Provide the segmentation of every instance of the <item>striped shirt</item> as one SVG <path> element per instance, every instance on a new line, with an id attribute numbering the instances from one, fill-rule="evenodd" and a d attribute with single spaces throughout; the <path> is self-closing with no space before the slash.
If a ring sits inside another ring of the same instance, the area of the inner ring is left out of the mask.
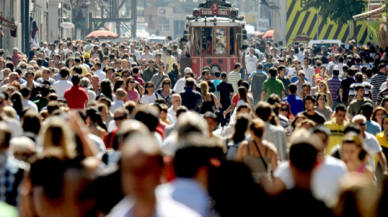
<path id="1" fill-rule="evenodd" d="M 388 77 L 380 72 L 378 73 L 372 77 L 371 82 L 371 86 L 372 84 L 374 88 L 375 87 L 372 92 L 372 96 L 373 102 L 375 102 L 377 101 L 377 97 L 378 93 L 379 92 L 378 87 L 380 87 L 382 83 L 386 82 L 387 78 Z"/>
<path id="2" fill-rule="evenodd" d="M 377 98 L 377 102 L 380 104 L 384 97 L 387 96 L 388 96 L 388 88 L 385 88 L 385 89 L 379 92 Z M 384 106 L 383 104 L 382 106 Z"/>
<path id="3" fill-rule="evenodd" d="M 241 78 L 241 74 L 240 73 L 236 71 L 233 71 L 229 73 L 228 77 L 228 81 L 231 85 L 232 84 L 234 91 L 234 93 L 238 93 L 238 80 L 242 79 Z"/>
<path id="4" fill-rule="evenodd" d="M 328 83 L 329 90 L 332 96 L 332 99 L 335 101 L 338 96 L 338 92 L 337 92 L 340 87 L 341 83 L 342 80 L 338 78 L 340 77 L 334 77 L 333 75 L 333 77 L 327 80 L 327 85 Z"/>
<path id="5" fill-rule="evenodd" d="M 369 83 L 364 81 L 362 82 L 356 82 L 352 84 L 351 85 L 349 91 L 349 96 L 356 96 L 355 86 L 358 84 L 363 84 L 365 88 L 365 97 L 368 98 L 369 98 L 369 93 L 373 88 L 373 86 Z"/>

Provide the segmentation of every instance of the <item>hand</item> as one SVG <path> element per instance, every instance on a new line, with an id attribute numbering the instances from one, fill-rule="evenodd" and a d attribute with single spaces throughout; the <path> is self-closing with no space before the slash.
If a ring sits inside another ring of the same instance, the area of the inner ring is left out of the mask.
<path id="1" fill-rule="evenodd" d="M 227 114 L 227 112 L 225 110 L 223 113 L 224 118 Z"/>
<path id="2" fill-rule="evenodd" d="M 219 108 L 222 108 L 222 104 L 219 103 Z"/>

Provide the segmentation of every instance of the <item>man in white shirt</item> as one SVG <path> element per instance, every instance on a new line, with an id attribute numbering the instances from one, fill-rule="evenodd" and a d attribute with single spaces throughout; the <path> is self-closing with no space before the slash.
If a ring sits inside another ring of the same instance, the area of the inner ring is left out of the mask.
<path id="1" fill-rule="evenodd" d="M 106 79 L 106 73 L 103 71 L 102 71 L 101 67 L 101 63 L 96 63 L 95 66 L 94 65 L 96 71 L 95 72 L 95 76 L 96 74 L 99 78 L 100 83 L 101 81 Z"/>
<path id="2" fill-rule="evenodd" d="M 72 82 L 68 81 L 68 76 L 69 78 L 70 73 L 68 69 L 64 67 L 64 68 L 61 69 L 59 73 L 61 77 L 61 80 L 54 82 L 54 84 L 52 86 L 55 90 L 57 94 L 58 97 L 63 98 L 64 96 L 65 91 L 73 86 Z"/>
<path id="3" fill-rule="evenodd" d="M 110 110 L 113 113 L 117 108 L 121 106 L 121 107 L 125 107 L 125 103 L 123 101 L 127 95 L 127 94 L 124 89 L 120 88 L 116 90 L 116 100 L 113 102 L 112 103 Z"/>
<path id="4" fill-rule="evenodd" d="M 174 87 L 174 91 L 177 93 L 181 93 L 183 90 L 184 92 L 186 80 L 188 77 L 194 78 L 194 75 L 191 68 L 187 67 L 186 67 L 184 71 L 184 77 L 178 80 Z"/>
<path id="5" fill-rule="evenodd" d="M 141 59 L 140 53 L 134 48 L 136 48 L 136 44 L 134 43 L 133 42 L 130 46 L 130 53 L 136 57 L 137 61 L 140 61 Z"/>
<path id="6" fill-rule="evenodd" d="M 160 184 L 160 180 L 162 176 L 163 164 L 163 157 L 160 149 L 154 138 L 148 134 L 150 133 L 141 133 L 139 132 L 132 136 L 123 146 L 121 160 L 121 180 L 123 192 L 127 196 L 115 206 L 107 216 L 108 217 L 123 217 L 146 216 L 193 217 L 197 217 L 201 216 L 194 211 L 173 199 L 159 196 L 156 192 L 156 188 Z"/>
<path id="7" fill-rule="evenodd" d="M 171 100 L 172 105 L 168 110 L 168 114 L 171 115 L 172 118 L 175 124 L 177 121 L 176 112 L 179 107 L 180 105 L 181 107 L 181 100 L 182 102 L 180 94 L 173 94 Z"/>
<path id="8" fill-rule="evenodd" d="M 250 74 L 254 71 L 255 71 L 256 66 L 257 62 L 258 61 L 256 56 L 254 56 L 255 51 L 253 50 L 255 49 L 250 49 L 249 53 L 250 54 L 245 57 L 245 61 L 247 70 L 248 78 Z"/>
<path id="9" fill-rule="evenodd" d="M 387 164 L 386 157 L 383 152 L 379 142 L 378 141 L 375 136 L 367 132 L 366 131 L 366 125 L 367 121 L 364 115 L 357 115 L 352 118 L 352 123 L 359 125 L 360 129 L 360 136 L 364 139 L 363 144 L 364 149 L 368 152 L 370 156 L 369 163 L 368 162 L 369 167 L 373 169 L 373 172 L 376 168 L 375 167 L 375 156 L 377 155 L 380 164 L 383 172 L 387 172 Z"/>
<path id="10" fill-rule="evenodd" d="M 315 85 L 315 79 L 313 79 L 315 75 L 314 69 L 310 66 L 309 67 L 308 61 L 308 57 L 305 57 L 303 60 L 303 70 L 305 73 L 305 75 L 308 81 L 313 88 Z"/>
<path id="11" fill-rule="evenodd" d="M 22 93 L 23 99 L 23 104 L 24 108 L 28 108 L 27 107 L 31 108 L 37 113 L 39 112 L 36 104 L 34 103 L 30 100 L 29 99 L 31 95 L 30 94 L 31 92 L 29 88 L 25 86 L 20 90 L 21 95 Z"/>

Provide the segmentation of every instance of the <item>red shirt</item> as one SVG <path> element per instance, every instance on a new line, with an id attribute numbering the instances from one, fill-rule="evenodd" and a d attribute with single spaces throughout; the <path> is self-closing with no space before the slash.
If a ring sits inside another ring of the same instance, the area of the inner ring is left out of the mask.
<path id="1" fill-rule="evenodd" d="M 67 101 L 68 107 L 71 109 L 85 109 L 85 101 L 89 100 L 89 98 L 86 90 L 76 85 L 77 86 L 74 86 L 65 91 L 64 97 Z"/>
<path id="2" fill-rule="evenodd" d="M 144 81 L 140 76 L 136 76 L 132 75 L 132 77 L 133 77 L 135 81 L 139 82 L 141 86 L 144 86 L 145 82 Z"/>
<path id="3" fill-rule="evenodd" d="M 12 57 L 12 61 L 15 67 L 18 65 L 19 58 L 20 60 L 23 56 L 21 54 L 17 53 L 15 54 L 13 54 Z"/>
<path id="4" fill-rule="evenodd" d="M 232 99 L 232 105 L 233 103 L 236 107 L 239 100 L 239 98 L 238 94 L 235 94 Z"/>

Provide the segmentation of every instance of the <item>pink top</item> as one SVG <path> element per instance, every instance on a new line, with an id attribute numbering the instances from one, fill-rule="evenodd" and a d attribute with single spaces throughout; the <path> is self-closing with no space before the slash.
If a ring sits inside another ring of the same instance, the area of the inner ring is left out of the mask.
<path id="1" fill-rule="evenodd" d="M 126 91 L 128 95 L 128 99 L 132 101 L 136 101 L 134 100 L 139 99 L 139 95 L 137 91 L 136 90 L 130 91 L 126 90 Z"/>
<path id="2" fill-rule="evenodd" d="M 365 168 L 366 168 L 366 163 L 363 163 L 360 167 L 357 172 L 362 173 L 363 173 Z"/>

